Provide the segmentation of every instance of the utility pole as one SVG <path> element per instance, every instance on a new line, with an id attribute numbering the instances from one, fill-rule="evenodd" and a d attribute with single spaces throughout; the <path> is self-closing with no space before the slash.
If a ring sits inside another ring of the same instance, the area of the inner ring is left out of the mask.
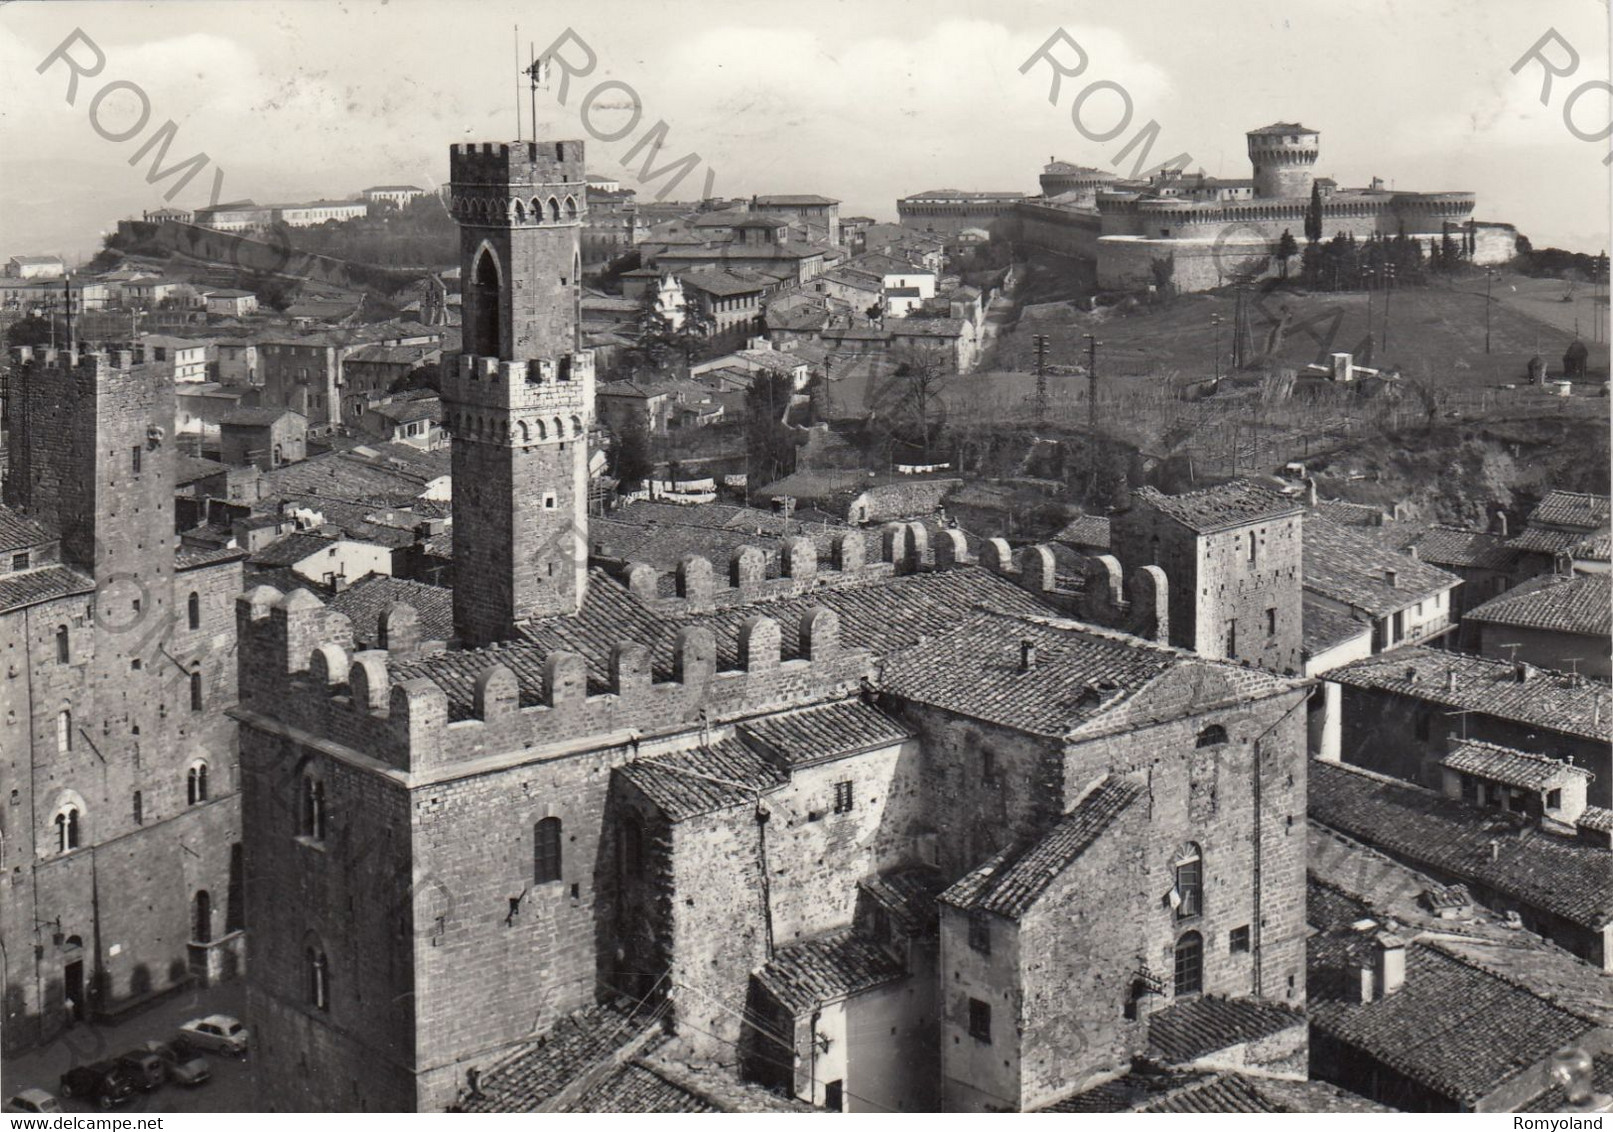
<path id="1" fill-rule="evenodd" d="M 1495 272 L 1493 268 L 1486 268 L 1486 295 L 1485 318 L 1486 328 L 1485 348 L 1487 355 L 1491 353 L 1491 287 Z"/>
<path id="2" fill-rule="evenodd" d="M 1367 361 L 1371 362 L 1373 354 L 1373 316 L 1372 293 L 1372 282 L 1375 272 L 1372 268 L 1362 270 L 1361 274 L 1364 280 L 1367 299 Z"/>
<path id="3" fill-rule="evenodd" d="M 1212 332 L 1214 367 L 1214 377 L 1218 385 L 1220 375 L 1219 368 L 1219 328 L 1223 320 L 1219 314 L 1212 314 L 1210 318 Z"/>
<path id="4" fill-rule="evenodd" d="M 1035 354 L 1036 394 L 1036 410 L 1038 423 L 1044 421 L 1047 413 L 1047 391 L 1045 371 L 1045 361 L 1048 348 L 1048 336 L 1044 334 L 1033 335 L 1032 341 Z"/>
<path id="5" fill-rule="evenodd" d="M 1390 300 L 1395 272 L 1393 264 L 1384 264 L 1384 286 L 1385 292 L 1383 300 L 1383 346 L 1386 352 L 1389 346 L 1389 314 Z"/>
<path id="6" fill-rule="evenodd" d="M 1088 347 L 1089 362 L 1088 367 L 1089 395 L 1088 417 L 1090 464 L 1089 493 L 1095 482 L 1098 462 L 1097 425 L 1097 408 L 1098 378 L 1096 360 L 1097 350 L 1101 343 L 1093 334 L 1088 333 L 1083 335 Z"/>

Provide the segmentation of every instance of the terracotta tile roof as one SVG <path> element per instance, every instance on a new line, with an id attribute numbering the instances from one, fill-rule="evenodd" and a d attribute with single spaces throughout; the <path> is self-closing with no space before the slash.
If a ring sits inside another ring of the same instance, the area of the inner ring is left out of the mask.
<path id="1" fill-rule="evenodd" d="M 94 592 L 95 585 L 92 579 L 65 566 L 54 565 L 22 572 L 0 575 L 0 613 L 66 596 Z"/>
<path id="2" fill-rule="evenodd" d="M 879 903 L 890 914 L 895 930 L 910 935 L 934 933 L 938 918 L 937 899 L 946 886 L 942 874 L 935 868 L 923 865 L 888 871 L 859 882 L 859 888 Z"/>
<path id="3" fill-rule="evenodd" d="M 1149 1057 L 1168 1062 L 1189 1062 L 1235 1045 L 1257 1040 L 1306 1023 L 1302 1014 L 1278 1003 L 1239 998 L 1227 998 L 1207 995 L 1175 1004 L 1148 1016 Z"/>
<path id="4" fill-rule="evenodd" d="M 1290 1111 L 1266 1099 L 1250 1079 L 1228 1075 L 1180 1089 L 1143 1106 L 1139 1111 L 1153 1113 L 1273 1113 Z"/>
<path id="5" fill-rule="evenodd" d="M 1512 815 L 1472 807 L 1455 799 L 1387 777 L 1330 762 L 1313 760 L 1309 769 L 1308 812 L 1315 821 L 1375 847 L 1416 867 L 1482 886 L 1525 905 L 1545 910 L 1573 923 L 1598 931 L 1613 920 L 1613 857 L 1608 851 L 1545 832 Z"/>
<path id="6" fill-rule="evenodd" d="M 330 599 L 329 607 L 347 616 L 351 622 L 355 645 L 361 648 L 377 648 L 379 639 L 378 625 L 381 614 L 395 602 L 412 606 L 418 614 L 421 641 L 448 641 L 455 637 L 451 589 L 384 575 L 370 575 Z"/>
<path id="7" fill-rule="evenodd" d="M 278 407 L 241 407 L 229 411 L 220 418 L 220 426 L 235 426 L 258 427 L 273 425 L 285 416 L 301 417 L 301 415 L 290 409 Z"/>
<path id="8" fill-rule="evenodd" d="M 1460 578 L 1442 569 L 1397 552 L 1380 541 L 1314 515 L 1305 524 L 1303 535 L 1303 588 L 1341 603 L 1351 604 L 1376 617 L 1388 615 L 1460 584 Z M 1390 570 L 1396 575 L 1393 586 L 1387 581 Z"/>
<path id="9" fill-rule="evenodd" d="M 1081 515 L 1071 521 L 1054 536 L 1056 541 L 1077 547 L 1093 547 L 1107 549 L 1111 546 L 1111 523 L 1108 516 Z"/>
<path id="10" fill-rule="evenodd" d="M 1537 672 L 1524 682 L 1519 682 L 1511 663 L 1415 645 L 1357 661 L 1327 673 L 1328 680 L 1350 687 L 1388 691 L 1428 702 L 1530 725 L 1534 728 L 1613 743 L 1613 710 L 1603 710 L 1597 720 L 1597 701 L 1607 695 L 1606 688 L 1559 673 Z M 1450 673 L 1455 673 L 1454 688 L 1449 684 Z"/>
<path id="11" fill-rule="evenodd" d="M 1384 515 L 1381 509 L 1374 506 L 1339 500 L 1323 500 L 1318 502 L 1313 510 L 1316 515 L 1343 526 L 1356 526 L 1379 527 L 1384 524 Z"/>
<path id="12" fill-rule="evenodd" d="M 1461 1105 L 1471 1105 L 1526 1068 L 1541 1061 L 1563 1045 L 1578 1040 L 1596 1027 L 1589 1020 L 1549 1003 L 1517 985 L 1463 961 L 1430 944 L 1415 942 L 1407 947 L 1405 982 L 1399 991 L 1372 1003 L 1359 1003 L 1358 963 L 1352 951 L 1356 932 L 1315 935 L 1308 944 L 1309 1018 L 1314 1029 Z"/>
<path id="13" fill-rule="evenodd" d="M 1565 776 L 1576 774 L 1589 778 L 1591 772 L 1566 761 L 1475 740 L 1463 740 L 1440 764 L 1450 769 L 1509 785 L 1539 791 L 1562 782 Z"/>
<path id="14" fill-rule="evenodd" d="M 1587 806 L 1576 823 L 1577 826 L 1600 832 L 1613 832 L 1613 809 L 1594 806 Z"/>
<path id="15" fill-rule="evenodd" d="M 1210 533 L 1267 519 L 1273 519 L 1304 512 L 1297 502 L 1242 481 L 1176 495 L 1167 495 L 1149 486 L 1132 492 L 1133 505 L 1140 503 L 1150 506 L 1199 533 Z"/>
<path id="16" fill-rule="evenodd" d="M 1598 575 L 1577 575 L 1571 578 L 1546 575 L 1531 579 L 1466 613 L 1463 618 L 1471 621 L 1606 638 L 1613 634 L 1613 591 L 1607 577 Z"/>
<path id="17" fill-rule="evenodd" d="M 939 899 L 960 908 L 994 913 L 1014 920 L 1032 907 L 1041 895 L 1143 792 L 1134 782 L 1109 776 L 1090 792 L 1046 835 L 1025 847 L 1001 854 L 948 888 Z"/>
<path id="18" fill-rule="evenodd" d="M 567 1110 L 582 1113 L 657 1113 L 716 1112 L 721 1110 L 705 1098 L 683 1088 L 638 1062 L 625 1062 L 585 1092 Z"/>
<path id="19" fill-rule="evenodd" d="M 214 460 L 180 454 L 176 457 L 174 481 L 176 487 L 182 487 L 213 476 L 229 473 L 229 466 Z"/>
<path id="20" fill-rule="evenodd" d="M 674 822 L 733 806 L 753 804 L 759 795 L 777 788 L 786 781 L 786 774 L 772 762 L 735 739 L 724 739 L 710 746 L 634 760 L 617 768 L 614 772 L 637 787 Z"/>
<path id="21" fill-rule="evenodd" d="M 739 725 L 738 733 L 745 743 L 791 768 L 810 765 L 898 743 L 912 736 L 912 731 L 876 708 L 855 699 L 771 715 Z"/>
<path id="22" fill-rule="evenodd" d="M 461 1101 L 460 1108 L 467 1112 L 531 1112 L 560 1092 L 579 1075 L 609 1058 L 640 1033 L 644 1024 L 612 1005 L 595 1005 L 562 1019 L 527 1049 L 487 1073 L 479 1083 L 479 1096 Z"/>
<path id="23" fill-rule="evenodd" d="M 888 658 L 882 688 L 902 697 L 1027 732 L 1058 736 L 1142 722 L 1168 707 L 1157 705 L 1145 692 L 1152 681 L 1177 668 L 1199 681 L 1216 680 L 1234 696 L 1251 698 L 1279 691 L 1291 685 L 1276 677 L 1077 622 L 1043 616 L 1023 616 L 993 608 L 947 626 L 947 634 Z M 1035 661 L 1023 672 L 1021 663 L 1024 641 L 1035 647 Z"/>
<path id="24" fill-rule="evenodd" d="M 1371 634 L 1371 624 L 1324 605 L 1307 595 L 1302 598 L 1302 644 L 1306 657 L 1313 657 L 1364 634 Z"/>
<path id="25" fill-rule="evenodd" d="M 1376 1113 L 1395 1111 L 1328 1083 L 1226 1073 L 1160 1071 L 1146 1066 L 1059 1101 L 1039 1111 L 1067 1113 L 1102 1112 L 1185 1113 L 1236 1112 L 1313 1113 L 1331 1112 Z"/>
<path id="26" fill-rule="evenodd" d="M 248 553 L 245 549 L 221 546 L 204 548 L 184 544 L 176 550 L 174 567 L 177 572 L 244 559 Z"/>
<path id="27" fill-rule="evenodd" d="M 1403 544 L 1402 548 L 1415 547 L 1420 560 L 1436 566 L 1452 568 L 1473 568 L 1507 572 L 1516 568 L 1519 555 L 1516 549 L 1508 546 L 1506 540 L 1494 534 L 1431 525 Z"/>
<path id="28" fill-rule="evenodd" d="M 48 531 L 40 522 L 0 503 L 0 553 L 26 549 L 54 541 L 59 537 Z"/>
<path id="29" fill-rule="evenodd" d="M 338 540 L 307 532 L 298 532 L 284 536 L 250 556 L 251 565 L 263 567 L 291 567 L 312 555 L 337 547 Z"/>
<path id="30" fill-rule="evenodd" d="M 791 207 L 796 206 L 823 206 L 840 204 L 840 200 L 813 194 L 758 195 L 754 200 L 754 204 L 761 206 Z"/>
<path id="31" fill-rule="evenodd" d="M 1526 523 L 1578 528 L 1587 532 L 1606 525 L 1613 519 L 1613 500 L 1608 496 L 1555 490 L 1548 493 L 1529 515 Z"/>
<path id="32" fill-rule="evenodd" d="M 905 976 L 904 968 L 876 943 L 850 929 L 843 930 L 780 947 L 771 961 L 757 971 L 755 977 L 784 1007 L 797 1015 L 809 1013 L 815 1008 Z"/>

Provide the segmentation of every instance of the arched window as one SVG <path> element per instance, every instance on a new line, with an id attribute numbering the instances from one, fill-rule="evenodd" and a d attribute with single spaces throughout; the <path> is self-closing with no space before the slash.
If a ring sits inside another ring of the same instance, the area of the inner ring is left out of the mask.
<path id="1" fill-rule="evenodd" d="M 58 663 L 70 663 L 70 645 L 69 632 L 66 625 L 59 625 L 55 635 L 57 658 Z"/>
<path id="2" fill-rule="evenodd" d="M 330 991 L 327 956 L 322 947 L 312 944 L 307 947 L 305 953 L 305 962 L 307 981 L 307 1003 L 317 1010 L 328 1012 L 330 1008 Z"/>
<path id="3" fill-rule="evenodd" d="M 1211 724 L 1197 734 L 1196 747 L 1201 748 L 1219 745 L 1226 743 L 1228 738 L 1227 732 L 1224 726 L 1217 724 Z"/>
<path id="4" fill-rule="evenodd" d="M 189 629 L 196 630 L 200 628 L 201 624 L 200 597 L 198 592 L 192 591 L 187 600 L 188 625 Z"/>
<path id="5" fill-rule="evenodd" d="M 1177 942 L 1174 955 L 1174 971 L 1175 993 L 1177 997 L 1200 993 L 1203 987 L 1202 938 L 1198 932 L 1191 931 L 1184 934 Z"/>
<path id="6" fill-rule="evenodd" d="M 69 803 L 61 807 L 57 812 L 54 819 L 57 834 L 58 852 L 67 852 L 80 847 L 81 829 L 81 818 L 79 808 L 74 804 Z"/>
<path id="7" fill-rule="evenodd" d="M 1202 913 L 1204 876 L 1202 855 L 1199 846 L 1194 843 L 1188 843 L 1178 850 L 1174 863 L 1174 891 L 1177 897 L 1176 910 L 1178 918 L 1186 918 L 1196 916 Z"/>
<path id="8" fill-rule="evenodd" d="M 206 761 L 198 760 L 192 764 L 187 773 L 187 804 L 194 805 L 208 800 L 208 767 Z"/>
<path id="9" fill-rule="evenodd" d="M 325 836 L 325 788 L 322 780 L 311 775 L 306 775 L 303 779 L 301 818 L 301 835 L 317 841 L 323 841 Z"/>
<path id="10" fill-rule="evenodd" d="M 193 942 L 205 944 L 212 942 L 212 910 L 210 894 L 205 890 L 199 890 L 195 895 L 193 902 Z"/>
<path id="11" fill-rule="evenodd" d="M 499 357 L 501 334 L 500 314 L 501 302 L 501 278 L 495 255 L 487 248 L 477 259 L 470 288 L 470 297 L 475 304 L 467 309 L 473 312 L 470 324 L 470 333 L 466 339 L 467 352 L 486 357 Z"/>
<path id="12" fill-rule="evenodd" d="M 549 217 L 551 221 L 559 221 L 561 217 L 561 207 L 559 201 L 554 197 L 550 197 L 548 203 Z"/>
<path id="13" fill-rule="evenodd" d="M 58 712 L 56 724 L 58 751 L 62 753 L 72 752 L 73 746 L 72 716 L 69 709 L 63 709 Z"/>
<path id="14" fill-rule="evenodd" d="M 562 850 L 562 824 L 559 818 L 549 817 L 541 820 L 534 826 L 534 883 L 542 884 L 561 880 Z"/>
<path id="15" fill-rule="evenodd" d="M 204 691 L 202 674 L 198 671 L 192 671 L 189 677 L 190 707 L 193 712 L 199 712 L 203 710 L 204 704 Z"/>

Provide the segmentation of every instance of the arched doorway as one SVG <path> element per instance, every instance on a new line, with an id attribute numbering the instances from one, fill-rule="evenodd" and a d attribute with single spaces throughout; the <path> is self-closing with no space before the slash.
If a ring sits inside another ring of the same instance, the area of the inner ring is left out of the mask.
<path id="1" fill-rule="evenodd" d="M 485 247 L 477 259 L 470 290 L 474 306 L 466 343 L 467 352 L 484 357 L 499 357 L 501 336 L 500 316 L 501 308 L 501 279 L 495 255 Z"/>

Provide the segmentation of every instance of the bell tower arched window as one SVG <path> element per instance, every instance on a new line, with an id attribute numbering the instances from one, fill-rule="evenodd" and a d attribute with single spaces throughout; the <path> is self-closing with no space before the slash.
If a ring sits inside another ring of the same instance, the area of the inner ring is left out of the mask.
<path id="1" fill-rule="evenodd" d="M 484 357 L 501 357 L 502 287 L 499 268 L 494 253 L 485 247 L 477 258 L 471 286 L 472 297 L 474 301 L 473 315 L 466 344 L 467 352 Z"/>

